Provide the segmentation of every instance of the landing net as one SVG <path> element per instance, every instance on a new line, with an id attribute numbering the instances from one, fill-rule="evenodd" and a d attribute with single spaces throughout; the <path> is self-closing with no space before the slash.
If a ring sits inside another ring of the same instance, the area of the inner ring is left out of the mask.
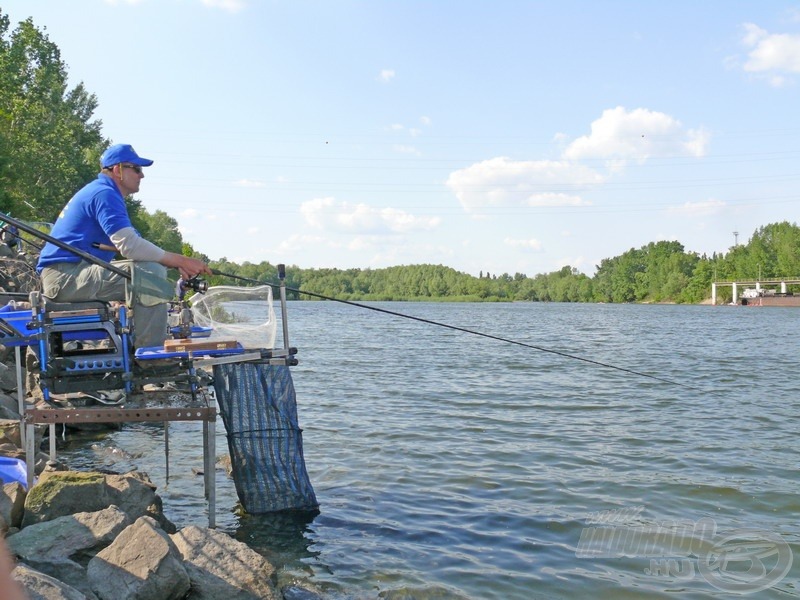
<path id="1" fill-rule="evenodd" d="M 277 326 L 273 302 L 272 287 L 267 285 L 254 287 L 218 286 L 211 287 L 203 294 L 196 294 L 190 299 L 195 325 L 202 328 L 211 329 L 209 338 L 239 341 L 245 348 L 261 348 L 272 349 L 275 343 Z"/>
<path id="2" fill-rule="evenodd" d="M 294 387 L 288 366 L 275 366 L 259 363 L 239 363 L 214 365 L 214 387 L 226 431 L 232 466 L 232 472 L 238 497 L 246 511 L 253 515 L 285 510 L 317 510 L 318 503 L 307 473 L 303 455 L 302 431 L 299 427 Z"/>

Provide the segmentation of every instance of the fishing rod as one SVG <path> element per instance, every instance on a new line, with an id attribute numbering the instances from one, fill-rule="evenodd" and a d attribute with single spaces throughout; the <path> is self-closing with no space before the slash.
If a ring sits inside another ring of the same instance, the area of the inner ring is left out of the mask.
<path id="1" fill-rule="evenodd" d="M 378 307 L 327 296 L 313 292 L 301 290 L 286 286 L 285 289 L 296 293 L 383 313 L 457 331 L 519 346 L 599 366 L 665 383 L 690 389 L 695 389 L 683 383 L 619 366 L 560 351 L 473 330 Z M 216 269 L 211 269 L 213 274 L 258 285 L 268 285 L 278 288 L 278 284 L 269 283 L 222 272 Z"/>
<path id="2" fill-rule="evenodd" d="M 37 237 L 58 247 L 73 253 L 89 262 L 102 267 L 129 280 L 132 278 L 131 274 L 120 268 L 85 251 L 55 238 L 19 220 L 1 212 L 0 213 L 0 219 L 9 223 L 15 226 L 19 229 Z"/>
<path id="3" fill-rule="evenodd" d="M 264 282 L 223 272 L 216 269 L 211 269 L 213 274 L 258 285 L 268 285 L 305 295 L 412 320 L 523 347 L 571 359 L 669 384 L 691 389 L 691 386 L 672 380 L 576 355 L 473 330 L 369 305 L 335 298 L 312 292 L 268 282 Z M 26 232 L 75 254 L 91 263 L 98 265 L 127 279 L 131 280 L 131 274 L 78 248 L 57 239 L 1 212 L 0 218 Z"/>

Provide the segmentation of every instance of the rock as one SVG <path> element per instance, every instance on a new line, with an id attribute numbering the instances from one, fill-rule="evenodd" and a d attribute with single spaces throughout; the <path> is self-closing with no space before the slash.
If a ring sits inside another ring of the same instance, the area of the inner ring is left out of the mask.
<path id="1" fill-rule="evenodd" d="M 26 500 L 22 527 L 78 512 L 95 512 L 114 505 L 126 513 L 132 522 L 144 515 L 152 516 L 170 533 L 177 529 L 163 514 L 161 500 L 155 493 L 155 487 L 144 474 L 132 473 L 121 475 L 109 475 L 93 472 L 56 471 L 42 473 L 38 483 L 29 490 Z"/>
<path id="2" fill-rule="evenodd" d="M 322 596 L 316 593 L 301 587 L 292 585 L 293 586 L 285 586 L 282 590 L 283 600 L 323 600 Z"/>
<path id="3" fill-rule="evenodd" d="M 101 548 L 107 545 L 132 522 L 127 514 L 114 505 L 100 511 L 75 513 L 28 526 L 6 540 L 10 551 L 24 561 L 51 559 L 62 559 L 90 549 Z"/>
<path id="4" fill-rule="evenodd" d="M 16 394 L 12 395 L 6 393 L 0 392 L 0 407 L 3 407 L 8 410 L 18 414 L 19 408 L 19 403 Z"/>
<path id="5" fill-rule="evenodd" d="M 83 473 L 69 471 L 61 472 L 42 473 L 38 483 L 31 487 L 26 498 L 25 511 L 22 526 L 24 528 L 33 524 L 84 511 L 93 512 L 110 506 L 112 502 L 107 500 L 107 492 L 105 486 L 105 475 L 93 472 Z"/>
<path id="6" fill-rule="evenodd" d="M 166 533 L 173 533 L 178 529 L 163 515 L 163 507 L 161 498 L 155 493 L 156 487 L 145 473 L 134 472 L 121 475 L 110 474 L 106 476 L 106 483 L 109 489 L 109 495 L 115 504 L 127 513 L 133 522 L 141 516 L 152 516 Z"/>
<path id="7" fill-rule="evenodd" d="M 92 588 L 101 600 L 178 600 L 184 597 L 190 589 L 190 579 L 182 563 L 180 554 L 168 534 L 159 528 L 155 520 L 150 517 L 142 517 L 128 527 L 107 547 L 90 560 L 87 570 L 87 575 Z"/>
<path id="8" fill-rule="evenodd" d="M 4 456 L 8 457 L 19 458 L 25 461 L 25 452 L 20 448 L 14 444 L 10 442 L 3 442 L 4 438 L 0 438 L 0 456 Z"/>
<path id="9" fill-rule="evenodd" d="M 17 384 L 16 369 L 0 361 L 0 390 L 8 392 L 16 392 L 17 388 Z"/>
<path id="10" fill-rule="evenodd" d="M 49 558 L 44 560 L 27 560 L 24 564 L 43 574 L 53 578 L 76 589 L 82 593 L 87 600 L 98 600 L 88 583 L 86 568 L 74 561 L 69 559 L 61 559 Z"/>
<path id="11" fill-rule="evenodd" d="M 21 584 L 25 589 L 27 596 L 33 600 L 86 600 L 85 594 L 70 586 L 52 577 L 37 571 L 30 567 L 19 563 L 12 573 L 13 578 Z"/>
<path id="12" fill-rule="evenodd" d="M 24 506 L 26 494 L 25 488 L 18 482 L 3 484 L 2 492 L 0 492 L 0 514 L 10 527 L 20 528 L 24 512 Z"/>
<path id="13" fill-rule="evenodd" d="M 14 410 L 10 409 L 5 406 L 0 406 L 0 420 L 15 420 L 18 422 L 20 418 L 18 411 L 15 408 Z"/>
<path id="14" fill-rule="evenodd" d="M 13 443 L 16 447 L 21 448 L 20 425 L 19 416 L 14 413 L 11 418 L 0 418 L 0 443 Z"/>
<path id="15" fill-rule="evenodd" d="M 269 580 L 275 569 L 267 560 L 244 544 L 225 534 L 212 529 L 189 526 L 171 536 L 185 563 L 186 568 L 192 583 L 191 600 L 243 600 L 272 599 L 277 597 Z"/>

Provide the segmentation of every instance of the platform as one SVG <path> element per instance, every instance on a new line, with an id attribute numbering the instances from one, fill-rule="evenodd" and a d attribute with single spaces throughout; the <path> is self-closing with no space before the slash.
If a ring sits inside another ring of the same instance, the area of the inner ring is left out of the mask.
<path id="1" fill-rule="evenodd" d="M 208 503 L 208 515 L 209 527 L 215 527 L 216 482 L 215 477 L 216 448 L 215 429 L 217 413 L 216 403 L 212 395 L 201 390 L 195 393 L 196 400 L 192 400 L 192 395 L 173 391 L 157 391 L 132 394 L 123 406 L 96 406 L 53 408 L 28 408 L 24 414 L 27 476 L 28 487 L 33 486 L 36 448 L 34 429 L 36 425 L 50 425 L 50 460 L 56 461 L 54 428 L 55 424 L 153 422 L 163 422 L 165 426 L 165 441 L 167 457 L 169 452 L 169 421 L 203 421 L 203 465 L 205 496 Z"/>

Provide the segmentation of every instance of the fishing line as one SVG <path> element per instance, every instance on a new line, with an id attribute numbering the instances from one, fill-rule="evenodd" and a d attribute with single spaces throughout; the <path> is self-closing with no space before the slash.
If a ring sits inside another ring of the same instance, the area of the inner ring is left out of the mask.
<path id="1" fill-rule="evenodd" d="M 387 314 L 490 339 L 519 346 L 610 369 L 689 389 L 694 387 L 676 381 L 584 357 L 556 350 L 522 342 L 419 317 L 364 304 L 335 298 L 316 293 L 283 286 L 287 290 L 301 294 Z M 1 212 L 1 219 L 40 239 L 72 252 L 82 258 L 92 263 L 103 267 L 127 279 L 131 279 L 131 274 L 82 250 L 55 238 Z M 269 285 L 273 287 L 282 287 L 282 285 L 258 281 L 253 279 L 222 272 L 216 269 L 211 269 L 213 274 L 258 285 Z"/>
<path id="2" fill-rule="evenodd" d="M 477 331 L 399 312 L 346 300 L 338 299 L 313 292 L 296 289 L 286 286 L 286 290 L 326 300 L 366 309 L 445 328 L 490 339 L 544 352 L 614 370 L 689 389 L 694 389 L 693 387 L 680 382 L 622 367 L 552 349 Z M 213 268 L 211 272 L 217 275 L 260 285 L 269 285 L 273 287 L 279 287 L 279 285 L 221 272 Z"/>

